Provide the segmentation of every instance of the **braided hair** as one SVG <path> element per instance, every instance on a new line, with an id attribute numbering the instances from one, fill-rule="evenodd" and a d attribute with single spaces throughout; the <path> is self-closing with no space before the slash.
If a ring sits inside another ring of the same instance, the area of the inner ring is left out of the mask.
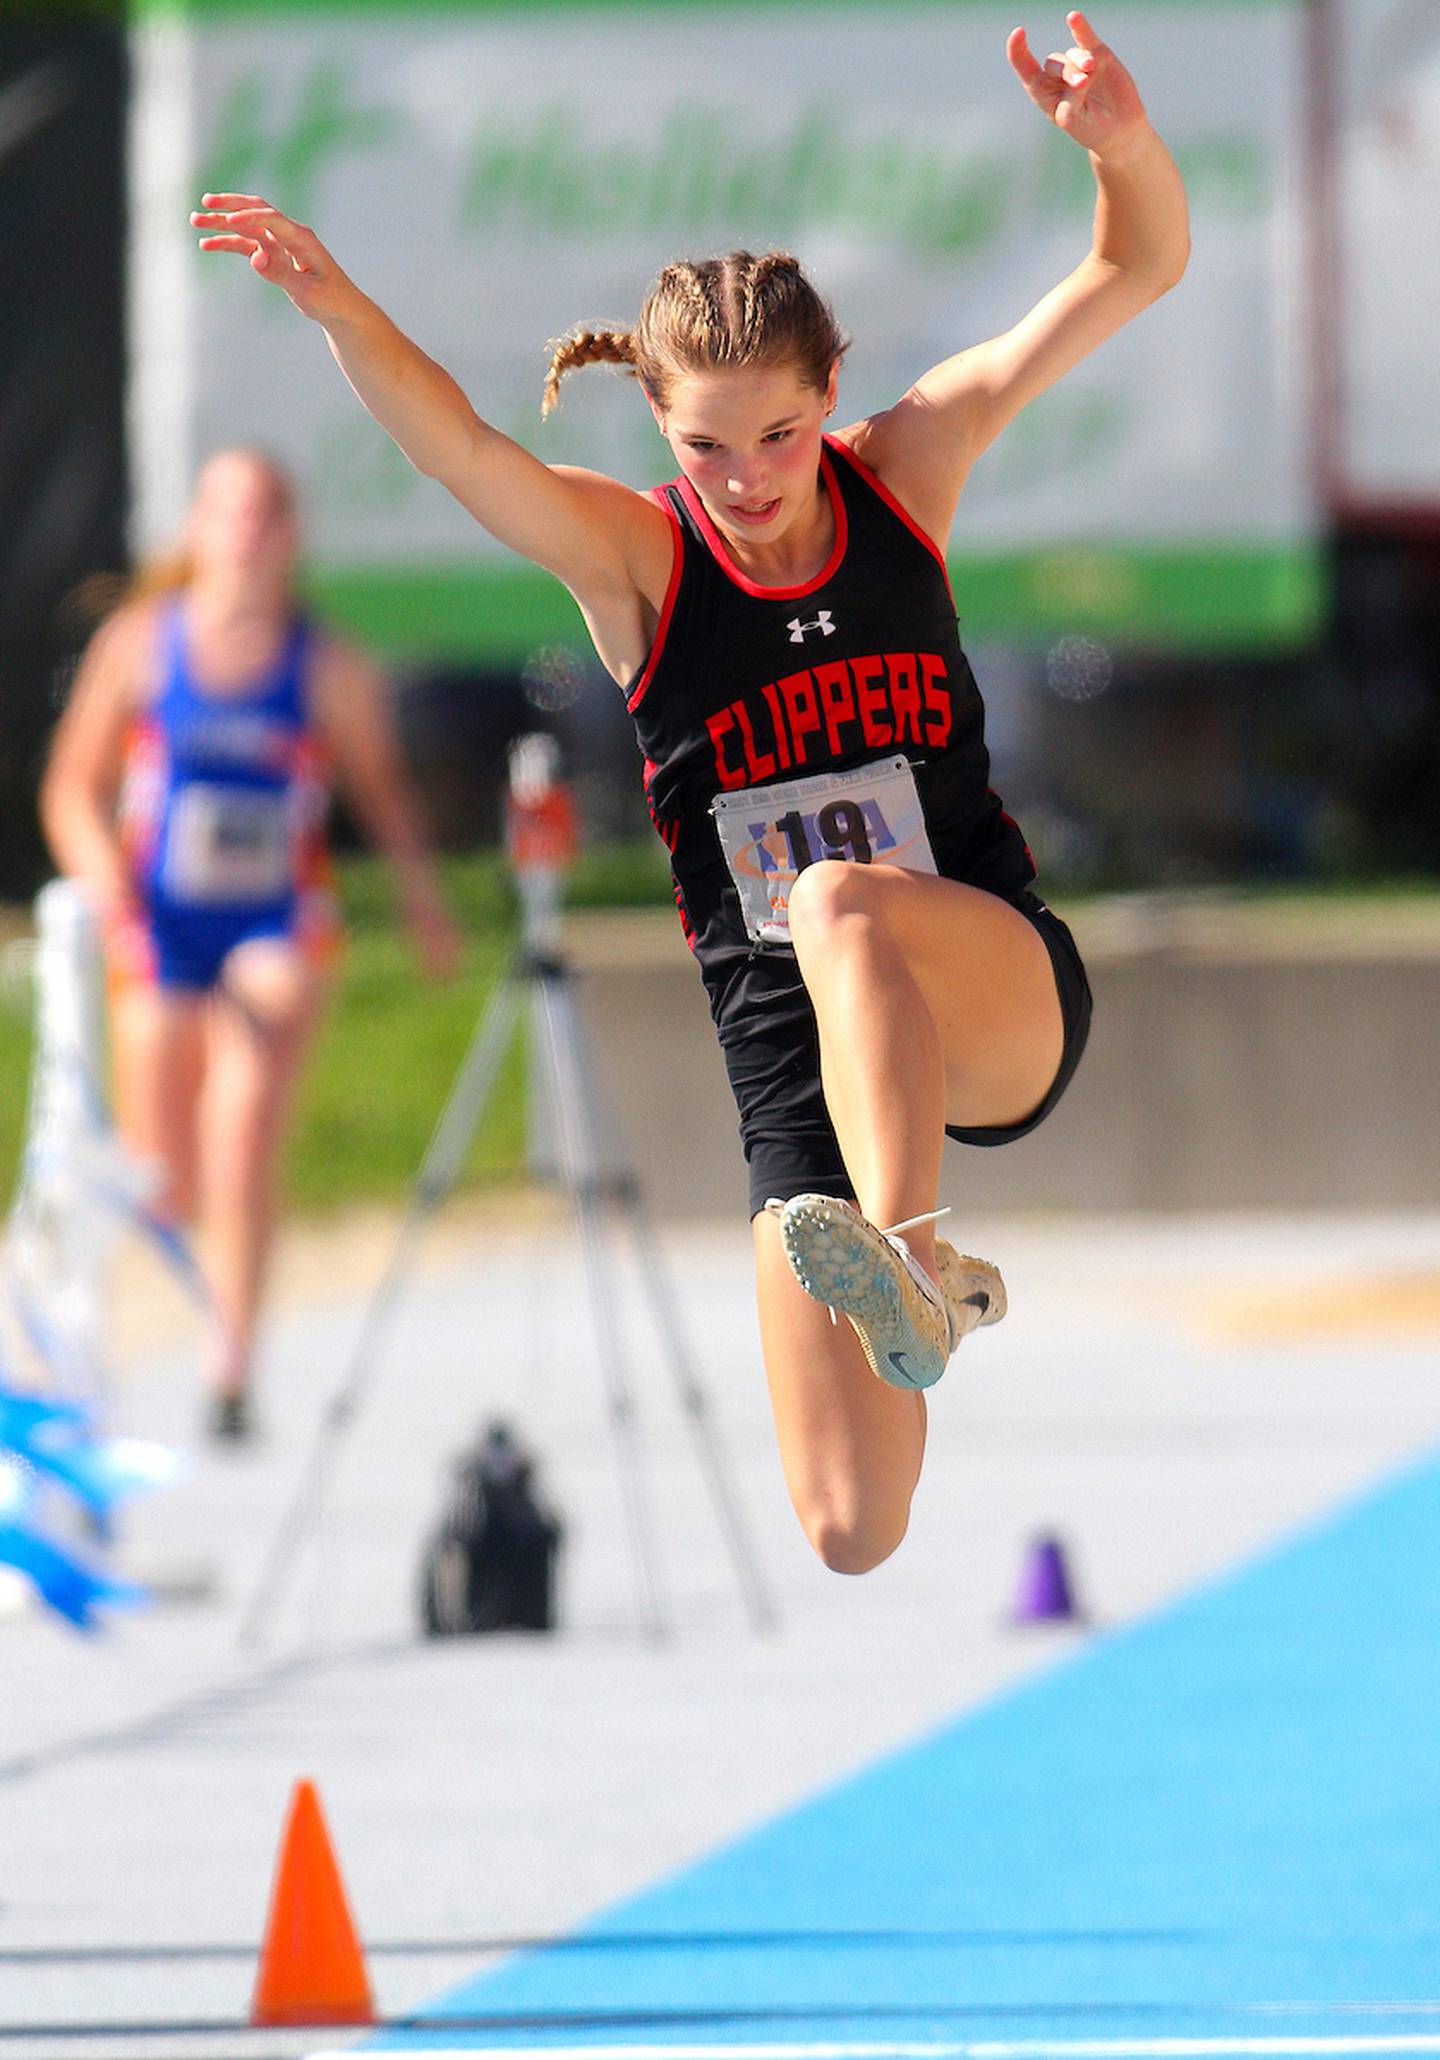
<path id="1" fill-rule="evenodd" d="M 597 362 L 617 364 L 638 377 L 648 396 L 664 411 L 674 376 L 720 368 L 790 362 L 805 383 L 823 391 L 832 365 L 843 355 L 850 342 L 794 257 L 778 250 L 756 255 L 739 251 L 699 262 L 680 260 L 667 265 L 653 286 L 632 329 L 579 327 L 553 345 L 541 413 L 548 414 L 557 402 L 560 381 L 567 372 Z"/>
<path id="2" fill-rule="evenodd" d="M 580 325 L 551 346 L 552 354 L 542 402 L 542 415 L 548 415 L 558 402 L 560 381 L 569 372 L 594 363 L 608 363 L 620 366 L 632 375 L 636 374 L 635 339 L 634 331 L 615 328 L 597 329 Z"/>

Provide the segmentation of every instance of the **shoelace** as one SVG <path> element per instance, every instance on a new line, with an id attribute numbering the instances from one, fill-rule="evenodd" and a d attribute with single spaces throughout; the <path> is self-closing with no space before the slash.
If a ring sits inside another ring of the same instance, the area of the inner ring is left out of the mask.
<path id="1" fill-rule="evenodd" d="M 953 1211 L 947 1206 L 934 1211 L 912 1217 L 882 1229 L 882 1235 L 888 1236 L 898 1234 L 927 1222 L 936 1222 Z"/>
<path id="2" fill-rule="evenodd" d="M 947 1334 L 953 1342 L 954 1328 L 943 1293 L 938 1284 L 931 1280 L 904 1242 L 901 1233 L 928 1222 L 935 1222 L 952 1212 L 949 1206 L 918 1215 L 882 1229 L 881 1234 L 888 1239 L 899 1239 L 907 1268 L 921 1290 L 936 1302 L 946 1319 Z M 832 1324 L 837 1320 L 831 1310 Z"/>
<path id="3" fill-rule="evenodd" d="M 906 1245 L 903 1249 L 905 1263 L 918 1283 L 923 1282 L 923 1291 L 933 1296 L 946 1316 L 947 1330 L 953 1338 L 953 1326 L 945 1299 L 937 1283 L 931 1281 Z M 936 1222 L 953 1211 L 947 1206 L 904 1219 L 888 1227 L 875 1226 L 886 1239 L 899 1237 L 903 1232 L 929 1222 Z M 838 1327 L 839 1317 L 835 1307 L 826 1304 L 832 1327 Z M 767 1201 L 766 1208 L 778 1214 L 784 1207 L 783 1202 Z"/>

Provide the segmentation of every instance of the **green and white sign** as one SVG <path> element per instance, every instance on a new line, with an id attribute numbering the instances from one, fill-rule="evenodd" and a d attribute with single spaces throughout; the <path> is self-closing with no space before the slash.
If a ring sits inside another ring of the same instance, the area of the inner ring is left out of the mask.
<path id="1" fill-rule="evenodd" d="M 1326 224 L 1334 263 L 1327 278 L 1338 363 L 1335 453 L 1339 491 L 1347 500 L 1390 508 L 1407 506 L 1433 514 L 1440 509 L 1440 204 L 1440 5 L 1406 6 L 1402 0 L 1338 0 L 1331 27 L 1338 104 L 1331 173 L 1336 215 Z"/>
<path id="2" fill-rule="evenodd" d="M 1087 250 L 1094 188 L 1086 155 L 1045 125 L 1011 76 L 1002 47 L 1012 16 L 980 4 L 886 8 L 742 6 L 153 7 L 136 28 L 134 416 L 144 545 L 173 534 L 197 461 L 216 444 L 253 439 L 286 456 L 301 479 L 320 587 L 356 628 L 396 650 L 511 654 L 579 628 L 569 597 L 491 543 L 435 485 L 415 475 L 346 389 L 319 334 L 239 262 L 196 254 L 185 216 L 203 187 L 258 191 L 315 227 L 357 281 L 462 382 L 481 413 L 549 459 L 590 464 L 646 486 L 675 469 L 632 382 L 608 373 L 577 374 L 548 425 L 538 416 L 548 340 L 579 319 L 628 321 L 668 256 L 779 244 L 797 251 L 855 336 L 841 389 L 844 418 L 888 404 L 930 363 L 1012 323 Z M 962 620 L 971 633 L 1046 637 L 1067 629 L 1170 646 L 1272 644 L 1308 636 L 1319 604 L 1305 391 L 1295 353 L 1301 115 L 1298 8 L 1263 4 L 1194 12 L 1130 0 L 1101 24 L 1132 67 L 1191 184 L 1197 252 L 1184 285 L 1024 414 L 974 472 L 952 542 Z M 1041 50 L 1064 31 L 1060 11 L 1031 23 Z"/>

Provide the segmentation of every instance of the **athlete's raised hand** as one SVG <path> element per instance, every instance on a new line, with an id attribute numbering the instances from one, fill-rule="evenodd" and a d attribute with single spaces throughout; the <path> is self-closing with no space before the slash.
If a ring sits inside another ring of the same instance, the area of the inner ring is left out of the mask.
<path id="1" fill-rule="evenodd" d="M 342 307 L 346 296 L 355 293 L 353 284 L 309 228 L 285 216 L 260 196 L 226 193 L 202 195 L 202 209 L 190 213 L 191 226 L 208 232 L 200 238 L 200 250 L 228 252 L 247 257 L 253 270 L 282 289 L 302 313 L 323 324 Z"/>
<path id="2" fill-rule="evenodd" d="M 1015 28 L 1007 39 L 1007 57 L 1032 101 L 1070 138 L 1102 157 L 1140 132 L 1146 125 L 1145 111 L 1133 79 L 1110 48 L 1100 38 L 1082 11 L 1070 11 L 1065 18 L 1075 42 L 1065 53 L 1051 53 L 1042 66 L 1031 53 L 1024 28 Z"/>

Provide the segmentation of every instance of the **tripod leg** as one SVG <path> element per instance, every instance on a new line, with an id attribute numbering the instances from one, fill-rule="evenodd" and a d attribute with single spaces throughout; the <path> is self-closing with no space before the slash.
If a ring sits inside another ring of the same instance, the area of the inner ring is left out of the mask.
<path id="1" fill-rule="evenodd" d="M 621 1184 L 621 1202 L 629 1221 L 644 1282 L 715 1511 L 754 1631 L 769 1631 L 778 1627 L 778 1614 L 745 1525 L 733 1487 L 724 1448 L 689 1349 L 673 1287 L 648 1210 L 633 1177 Z"/>
<path id="2" fill-rule="evenodd" d="M 559 981 L 553 1005 L 566 1024 L 567 1042 L 576 1055 L 577 1072 L 603 1160 L 603 1179 L 627 1219 L 654 1321 L 668 1360 L 719 1526 L 727 1546 L 753 1630 L 772 1630 L 780 1621 L 734 1491 L 722 1443 L 687 1342 L 676 1297 L 640 1186 L 620 1137 L 613 1110 L 601 1094 L 570 984 Z"/>
<path id="3" fill-rule="evenodd" d="M 488 1104 L 498 1070 L 511 1044 L 519 1008 L 521 988 L 518 974 L 512 969 L 494 992 L 479 1023 L 433 1133 L 383 1275 L 367 1309 L 349 1364 L 325 1408 L 302 1479 L 273 1537 L 238 1636 L 241 1644 L 254 1643 L 264 1618 L 272 1613 L 293 1569 L 296 1552 L 306 1533 L 320 1524 L 339 1443 L 372 1380 L 414 1248 L 424 1225 L 453 1189 L 470 1142 Z"/>
<path id="4" fill-rule="evenodd" d="M 552 963 L 539 971 L 534 988 L 535 1047 L 543 1059 L 543 1076 L 552 1098 L 553 1134 L 563 1178 L 573 1200 L 611 1426 L 615 1442 L 631 1547 L 646 1630 L 657 1639 L 669 1631 L 654 1544 L 654 1523 L 645 1483 L 633 1394 L 625 1371 L 596 1163 L 594 1132 L 585 1092 L 579 1040 L 562 970 Z"/>

